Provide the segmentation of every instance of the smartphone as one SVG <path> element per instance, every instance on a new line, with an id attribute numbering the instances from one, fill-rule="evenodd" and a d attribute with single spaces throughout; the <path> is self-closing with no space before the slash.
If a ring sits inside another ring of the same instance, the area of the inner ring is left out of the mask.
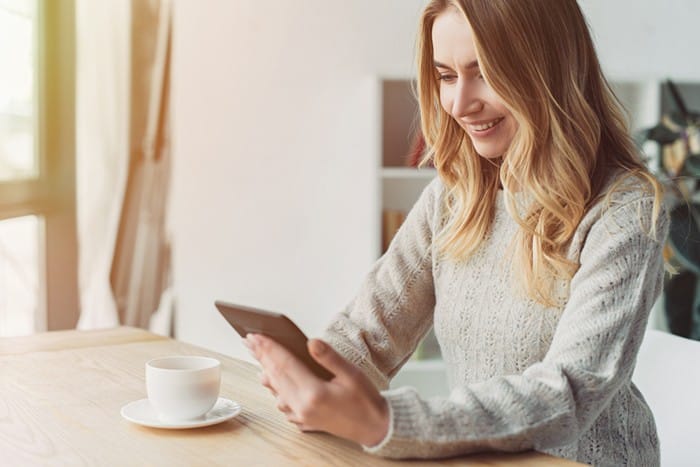
<path id="1" fill-rule="evenodd" d="M 300 360 L 318 377 L 327 381 L 335 376 L 315 361 L 308 352 L 307 345 L 307 338 L 301 330 L 287 317 L 283 314 L 215 300 L 215 306 L 223 316 L 241 337 L 245 338 L 248 333 L 261 334 L 273 339 L 288 350 Z"/>

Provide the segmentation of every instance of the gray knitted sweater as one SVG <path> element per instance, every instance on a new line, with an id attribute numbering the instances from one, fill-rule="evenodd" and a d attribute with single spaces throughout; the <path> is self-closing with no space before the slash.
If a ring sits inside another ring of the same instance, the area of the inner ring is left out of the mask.
<path id="1" fill-rule="evenodd" d="M 653 416 L 639 391 L 630 381 L 650 310 L 661 290 L 663 279 L 662 245 L 669 226 L 665 211 L 658 217 L 656 240 L 649 237 L 653 198 L 636 187 L 614 195 L 612 204 L 598 203 L 583 217 L 569 247 L 569 256 L 581 264 L 565 293 L 566 306 L 550 309 L 524 296 L 514 285 L 509 266 L 512 261 L 509 245 L 518 227 L 505 208 L 503 196 L 499 191 L 492 228 L 478 252 L 464 263 L 438 258 L 433 238 L 440 221 L 439 210 L 445 186 L 436 178 L 424 191 L 384 256 L 375 264 L 354 300 L 332 323 L 324 336 L 343 356 L 360 367 L 382 390 L 411 354 L 433 323 L 447 369 L 450 393 L 441 398 L 423 399 L 410 387 L 381 391 L 390 406 L 390 429 L 382 443 L 364 449 L 381 456 L 399 458 L 436 458 L 487 450 L 514 451 L 532 449 L 595 465 L 653 466 L 659 463 L 658 441 Z"/>

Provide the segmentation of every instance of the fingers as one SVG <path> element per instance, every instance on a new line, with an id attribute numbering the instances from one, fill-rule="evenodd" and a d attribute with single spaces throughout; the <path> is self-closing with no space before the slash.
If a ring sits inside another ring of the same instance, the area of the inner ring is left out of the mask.
<path id="1" fill-rule="evenodd" d="M 271 381 L 279 393 L 280 384 L 290 385 L 290 389 L 298 389 L 298 386 L 308 384 L 310 378 L 315 378 L 312 372 L 297 358 L 287 349 L 272 339 L 262 335 L 249 334 L 247 338 L 257 358 Z"/>
<path id="2" fill-rule="evenodd" d="M 319 432 L 320 430 L 315 429 L 308 426 L 302 423 L 298 423 L 292 422 L 290 423 L 294 423 L 301 432 Z"/>
<path id="3" fill-rule="evenodd" d="M 278 398 L 276 408 L 287 415 L 289 418 L 289 415 L 293 415 L 293 413 L 290 407 L 284 402 Z"/>
<path id="4" fill-rule="evenodd" d="M 311 390 L 321 383 L 307 367 L 288 350 L 273 340 L 261 335 L 249 335 L 247 339 L 262 367 L 265 378 L 262 382 L 277 394 L 281 394 L 292 407 L 298 406 L 300 401 Z"/>
<path id="5" fill-rule="evenodd" d="M 299 430 L 304 432 L 315 431 L 311 427 L 304 423 L 301 418 L 297 416 L 295 412 L 284 402 L 278 397 L 276 406 L 285 416 L 288 421 L 293 424 L 296 425 Z"/>
<path id="6" fill-rule="evenodd" d="M 305 424 L 287 404 L 278 397 L 277 402 L 276 408 L 285 415 L 286 419 L 291 423 L 295 425 L 300 431 L 304 432 L 309 431 L 313 431 L 309 426 Z"/>
<path id="7" fill-rule="evenodd" d="M 264 387 L 268 388 L 273 395 L 273 396 L 277 397 L 277 391 L 275 390 L 266 374 L 263 371 L 260 375 L 260 382 Z"/>
<path id="8" fill-rule="evenodd" d="M 309 352 L 316 361 L 331 372 L 337 376 L 354 377 L 357 375 L 358 371 L 356 367 L 341 356 L 329 345 L 319 339 L 310 339 L 307 344 Z"/>
<path id="9" fill-rule="evenodd" d="M 273 340 L 262 335 L 249 335 L 246 340 L 255 356 L 262 366 L 260 381 L 262 385 L 268 388 L 277 399 L 277 409 L 281 411 L 290 422 L 295 424 L 303 431 L 308 431 L 312 429 L 311 423 L 313 417 L 309 416 L 309 405 L 319 406 L 318 395 L 322 390 L 325 383 L 316 377 L 308 368 L 288 350 Z"/>
<path id="10" fill-rule="evenodd" d="M 299 431 L 310 431 L 311 427 L 309 426 L 300 419 L 294 412 L 290 410 L 291 411 L 285 412 L 285 413 L 287 420 L 295 425 L 301 430 Z"/>
<path id="11" fill-rule="evenodd" d="M 259 360 L 259 353 L 257 349 L 255 344 L 254 335 L 249 333 L 246 336 L 242 341 L 243 345 L 247 348 L 252 356 L 258 360 Z"/>
<path id="12" fill-rule="evenodd" d="M 276 397 L 278 395 L 269 378 L 263 369 L 259 376 L 259 380 L 261 384 L 265 387 Z M 258 359 L 258 355 L 253 345 L 247 336 L 246 338 L 242 340 L 244 346 L 248 348 L 252 356 Z"/>
<path id="13" fill-rule="evenodd" d="M 243 345 L 247 348 L 250 355 L 257 360 L 258 358 L 254 350 L 253 346 L 247 337 L 241 340 L 241 341 Z"/>

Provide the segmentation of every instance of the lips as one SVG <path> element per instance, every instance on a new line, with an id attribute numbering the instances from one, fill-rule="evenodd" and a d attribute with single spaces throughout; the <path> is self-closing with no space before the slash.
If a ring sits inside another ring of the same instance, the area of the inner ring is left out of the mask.
<path id="1" fill-rule="evenodd" d="M 505 117 L 498 117 L 498 118 L 488 121 L 477 123 L 472 123 L 467 125 L 471 131 L 478 132 L 483 132 L 488 130 L 492 128 L 501 122 Z"/>

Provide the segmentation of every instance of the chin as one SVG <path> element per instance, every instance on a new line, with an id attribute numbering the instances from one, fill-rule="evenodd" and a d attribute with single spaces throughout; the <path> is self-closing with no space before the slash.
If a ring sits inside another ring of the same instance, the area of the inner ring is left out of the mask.
<path id="1" fill-rule="evenodd" d="M 477 147 L 476 150 L 477 154 L 481 157 L 485 159 L 491 160 L 499 158 L 499 157 L 505 152 L 501 150 L 485 149 L 481 149 Z"/>

